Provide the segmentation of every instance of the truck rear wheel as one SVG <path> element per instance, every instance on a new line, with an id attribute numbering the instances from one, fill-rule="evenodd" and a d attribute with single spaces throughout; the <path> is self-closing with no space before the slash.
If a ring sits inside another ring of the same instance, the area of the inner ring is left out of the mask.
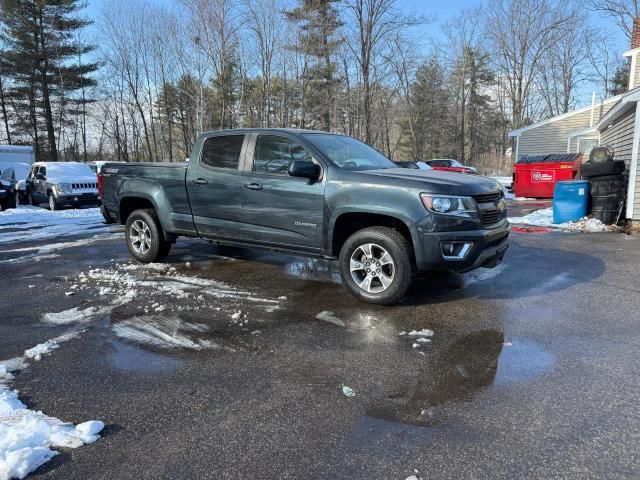
<path id="1" fill-rule="evenodd" d="M 164 234 L 154 210 L 148 209 L 139 209 L 131 213 L 127 219 L 125 227 L 125 234 L 127 245 L 131 255 L 140 262 L 145 263 L 149 263 L 164 260 L 169 253 L 171 247 L 171 243 L 165 240 Z"/>
<path id="2" fill-rule="evenodd" d="M 413 269 L 411 246 L 407 238 L 395 230 L 385 227 L 369 227 L 350 235 L 342 247 L 339 258 L 340 270 L 343 283 L 355 297 L 369 303 L 390 305 L 398 302 L 405 294 L 411 284 Z"/>

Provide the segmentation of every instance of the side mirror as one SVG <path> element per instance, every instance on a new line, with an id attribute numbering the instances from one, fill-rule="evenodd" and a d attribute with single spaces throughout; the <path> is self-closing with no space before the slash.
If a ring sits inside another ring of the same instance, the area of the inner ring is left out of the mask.
<path id="1" fill-rule="evenodd" d="M 314 180 L 320 177 L 321 171 L 320 166 L 312 162 L 308 161 L 294 160 L 290 165 L 288 172 L 290 176 L 306 178 Z"/>

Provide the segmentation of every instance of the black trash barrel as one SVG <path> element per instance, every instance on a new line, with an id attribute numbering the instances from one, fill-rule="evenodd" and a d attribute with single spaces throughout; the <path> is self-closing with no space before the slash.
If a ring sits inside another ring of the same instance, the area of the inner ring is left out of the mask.
<path id="1" fill-rule="evenodd" d="M 590 196 L 591 214 L 605 224 L 610 225 L 616 223 L 622 207 L 622 203 L 624 199 L 625 181 L 625 177 L 621 174 L 616 175 L 602 176 L 590 178 Z"/>

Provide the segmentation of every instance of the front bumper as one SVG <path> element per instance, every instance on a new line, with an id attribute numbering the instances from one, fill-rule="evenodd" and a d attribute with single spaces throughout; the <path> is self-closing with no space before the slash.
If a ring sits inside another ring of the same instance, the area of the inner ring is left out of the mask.
<path id="1" fill-rule="evenodd" d="M 481 267 L 492 268 L 500 263 L 508 248 L 508 237 L 511 230 L 506 220 L 496 228 L 468 231 L 436 232 L 421 232 L 420 244 L 416 249 L 416 260 L 418 271 L 445 270 L 461 273 L 467 272 Z M 446 258 L 441 247 L 444 242 L 465 243 L 471 244 L 463 258 L 457 259 Z"/>
<path id="2" fill-rule="evenodd" d="M 97 193 L 83 193 L 81 194 L 59 194 L 56 196 L 56 200 L 59 205 L 71 205 L 75 206 L 86 205 L 100 205 L 100 201 Z"/>

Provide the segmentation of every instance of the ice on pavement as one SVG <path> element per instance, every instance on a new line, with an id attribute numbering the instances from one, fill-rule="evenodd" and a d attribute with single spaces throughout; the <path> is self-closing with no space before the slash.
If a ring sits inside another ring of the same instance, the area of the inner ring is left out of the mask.
<path id="1" fill-rule="evenodd" d="M 33 206 L 21 206 L 0 212 L 0 230 L 14 230 L 1 234 L 0 243 L 10 244 L 16 241 L 46 239 L 63 236 L 78 235 L 92 231 L 101 231 L 108 232 L 108 226 L 104 225 L 102 216 L 98 208 L 59 210 L 55 211 Z"/>
<path id="2" fill-rule="evenodd" d="M 74 241 L 54 243 L 30 247 L 25 247 L 14 249 L 0 250 L 0 254 L 18 254 L 25 253 L 25 255 L 0 261 L 0 264 L 8 264 L 23 263 L 33 261 L 38 261 L 50 258 L 55 258 L 59 256 L 58 252 L 65 249 L 81 246 L 91 245 L 97 242 L 106 241 L 121 238 L 122 234 L 102 234 Z M 0 244 L 4 237 L 5 233 L 0 236 Z"/>
<path id="3" fill-rule="evenodd" d="M 14 478 L 23 478 L 59 453 L 52 448 L 77 448 L 85 444 L 94 442 L 100 438 L 99 434 L 104 427 L 103 422 L 94 420 L 74 425 L 46 415 L 42 412 L 29 409 L 19 398 L 17 391 L 9 389 L 9 384 L 14 378 L 14 373 L 28 367 L 27 358 L 36 358 L 46 353 L 50 353 L 59 347 L 61 343 L 77 336 L 77 331 L 71 330 L 65 334 L 26 350 L 22 356 L 0 362 L 0 480 L 8 480 Z"/>
<path id="4" fill-rule="evenodd" d="M 598 219 L 585 217 L 577 221 L 558 224 L 553 224 L 553 207 L 548 208 L 534 211 L 527 215 L 520 217 L 509 217 L 508 220 L 512 225 L 525 225 L 543 227 L 547 227 L 562 230 L 584 232 L 605 232 L 611 229 Z"/>
<path id="5" fill-rule="evenodd" d="M 210 329 L 204 324 L 186 322 L 174 317 L 156 316 L 142 316 L 128 319 L 113 325 L 112 329 L 118 337 L 139 343 L 157 347 L 170 349 L 175 348 L 183 348 L 197 350 L 219 348 L 219 345 L 212 341 L 204 339 L 194 339 L 186 333 L 204 333 Z"/>

